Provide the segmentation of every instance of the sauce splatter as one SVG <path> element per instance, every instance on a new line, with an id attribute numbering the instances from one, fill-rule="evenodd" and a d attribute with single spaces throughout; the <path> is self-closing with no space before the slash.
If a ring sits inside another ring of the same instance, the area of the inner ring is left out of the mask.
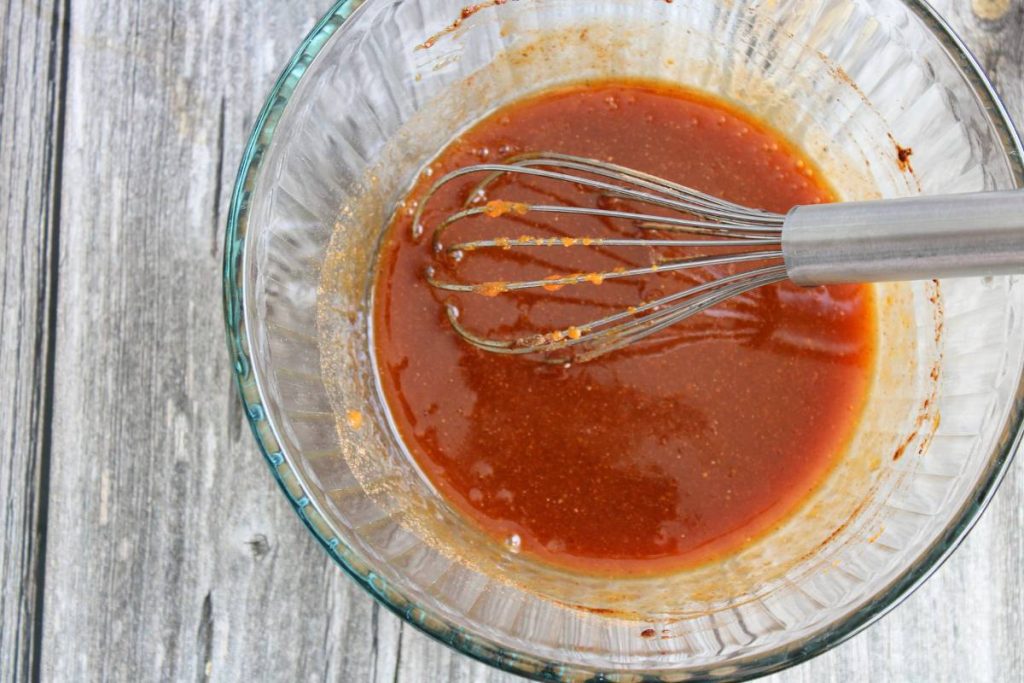
<path id="1" fill-rule="evenodd" d="M 913 149 L 908 147 L 903 147 L 897 144 L 896 145 L 896 150 L 898 163 L 900 170 L 906 172 L 913 171 L 910 160 L 913 153 Z"/>
<path id="2" fill-rule="evenodd" d="M 649 574 L 691 566 L 737 550 L 788 517 L 820 482 L 854 430 L 871 380 L 875 349 L 873 290 L 865 285 L 804 289 L 789 284 L 759 289 L 591 363 L 550 364 L 482 352 L 461 341 L 448 324 L 445 305 L 455 303 L 462 323 L 482 334 L 578 337 L 589 321 L 613 311 L 635 310 L 658 297 L 730 272 L 727 267 L 616 278 L 524 291 L 488 291 L 454 295 L 433 290 L 422 277 L 429 265 L 453 279 L 487 283 L 550 278 L 552 274 L 623 272 L 652 263 L 648 248 L 611 249 L 597 242 L 586 248 L 537 247 L 478 249 L 456 266 L 437 258 L 429 241 L 412 236 L 411 218 L 400 212 L 390 227 L 379 262 L 374 319 L 381 385 L 399 433 L 427 476 L 451 504 L 500 543 L 516 537 L 516 552 L 575 571 L 602 574 Z M 480 161 L 480 149 L 544 150 L 607 159 L 752 206 L 783 213 L 794 205 L 834 200 L 811 162 L 765 125 L 715 99 L 661 84 L 625 81 L 590 83 L 547 92 L 503 108 L 465 133 L 438 156 L 434 167 L 441 173 Z M 634 228 L 611 219 L 498 211 L 463 222 L 444 238 L 453 242 L 525 234 L 554 240 L 635 236 Z M 490 200 L 609 208 L 619 200 L 541 178 L 501 180 L 486 189 Z M 482 178 L 466 177 L 443 188 L 423 214 L 428 229 L 460 208 Z M 412 190 L 408 205 L 429 187 L 425 181 Z"/>
<path id="3" fill-rule="evenodd" d="M 484 207 L 484 214 L 492 218 L 497 218 L 507 214 L 514 213 L 520 215 L 525 215 L 529 210 L 529 205 L 519 202 L 512 202 L 501 200 L 494 200 L 487 203 Z M 528 241 L 532 241 L 532 238 L 527 237 L 519 239 Z"/>
<path id="4" fill-rule="evenodd" d="M 509 0 L 487 0 L 489 1 L 470 5 L 465 7 L 461 10 L 460 14 L 452 23 L 417 46 L 417 49 L 428 49 L 434 46 L 443 37 L 456 31 L 463 23 L 467 19 L 486 8 L 504 5 Z"/>

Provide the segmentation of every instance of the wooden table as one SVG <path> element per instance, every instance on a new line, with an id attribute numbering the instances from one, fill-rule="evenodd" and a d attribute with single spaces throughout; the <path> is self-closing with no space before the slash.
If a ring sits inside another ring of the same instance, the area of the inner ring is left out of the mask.
<path id="1" fill-rule="evenodd" d="M 434 643 L 381 608 L 343 575 L 312 540 L 274 485 L 244 423 L 225 351 L 221 306 L 221 245 L 231 184 L 253 118 L 281 67 L 329 0 L 0 0 L 0 489 L 0 680 L 165 680 L 508 681 L 512 679 Z M 1015 679 L 1024 669 L 1024 466 L 1017 462 L 988 513 L 958 553 L 901 608 L 852 641 L 774 681 L 986 681 Z M 1024 5 L 1018 0 L 942 0 L 938 4 L 995 80 L 1013 116 L 1024 122 Z"/>

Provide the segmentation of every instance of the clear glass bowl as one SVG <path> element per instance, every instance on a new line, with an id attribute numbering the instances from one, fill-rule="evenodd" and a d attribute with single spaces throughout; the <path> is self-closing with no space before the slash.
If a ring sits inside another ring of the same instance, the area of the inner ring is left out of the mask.
<path id="1" fill-rule="evenodd" d="M 816 158 L 843 198 L 1018 188 L 1024 179 L 1020 142 L 991 88 L 962 44 L 928 6 L 917 1 L 641 2 L 634 0 L 526 0 L 486 3 L 461 20 L 464 0 L 372 0 L 339 2 L 306 39 L 272 92 L 246 150 L 233 198 L 225 254 L 225 306 L 231 356 L 253 431 L 281 486 L 314 535 L 350 575 L 402 618 L 465 653 L 495 666 L 539 679 L 635 681 L 742 678 L 765 674 L 819 654 L 883 615 L 933 571 L 962 539 L 995 491 L 1018 443 L 1024 402 L 1024 294 L 1016 277 L 879 287 L 882 354 L 863 429 L 821 490 L 782 528 L 726 561 L 659 579 L 599 580 L 548 569 L 486 539 L 440 500 L 393 434 L 377 389 L 368 320 L 375 249 L 389 215 L 421 168 L 453 134 L 503 102 L 556 83 L 613 75 L 663 78 L 710 91 L 765 118 Z M 900 161 L 900 150 L 913 149 L 909 167 Z"/>

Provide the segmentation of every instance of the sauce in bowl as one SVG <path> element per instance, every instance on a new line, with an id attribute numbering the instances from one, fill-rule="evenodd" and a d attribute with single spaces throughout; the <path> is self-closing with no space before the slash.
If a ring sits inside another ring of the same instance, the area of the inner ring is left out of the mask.
<path id="1" fill-rule="evenodd" d="M 835 199 L 811 161 L 767 126 L 724 103 L 692 91 L 641 81 L 599 81 L 548 91 L 500 109 L 458 137 L 431 164 L 397 214 L 384 240 L 375 288 L 373 326 L 381 386 L 400 436 L 432 484 L 459 512 L 513 550 L 572 571 L 622 575 L 672 571 L 719 557 L 746 545 L 790 515 L 822 480 L 854 431 L 871 382 L 876 344 L 873 290 L 869 285 L 803 289 L 789 283 L 757 289 L 624 349 L 586 363 L 545 364 L 532 359 L 488 354 L 460 340 L 447 321 L 445 304 L 456 303 L 468 328 L 505 337 L 585 322 L 730 272 L 726 266 L 537 291 L 452 296 L 431 288 L 423 274 L 432 265 L 447 278 L 485 282 L 648 265 L 653 257 L 647 248 L 523 250 L 473 254 L 456 268 L 439 260 L 428 237 L 412 236 L 412 209 L 437 177 L 455 168 L 539 150 L 593 157 L 645 171 L 735 202 L 782 213 L 793 206 Z M 452 230 L 460 241 L 488 236 L 606 236 L 637 232 L 611 220 L 496 211 Z M 488 199 L 614 207 L 618 201 L 562 183 L 533 178 L 501 181 L 488 189 Z M 429 203 L 422 222 L 429 228 L 460 209 L 482 177 L 466 177 L 445 186 Z"/>

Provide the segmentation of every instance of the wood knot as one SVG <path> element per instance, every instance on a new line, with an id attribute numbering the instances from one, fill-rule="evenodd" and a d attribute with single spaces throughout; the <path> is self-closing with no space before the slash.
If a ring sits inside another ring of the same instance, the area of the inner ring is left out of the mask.
<path id="1" fill-rule="evenodd" d="M 247 543 L 254 559 L 259 560 L 266 556 L 269 552 L 271 548 L 267 536 L 263 534 L 257 534 L 251 539 Z"/>

